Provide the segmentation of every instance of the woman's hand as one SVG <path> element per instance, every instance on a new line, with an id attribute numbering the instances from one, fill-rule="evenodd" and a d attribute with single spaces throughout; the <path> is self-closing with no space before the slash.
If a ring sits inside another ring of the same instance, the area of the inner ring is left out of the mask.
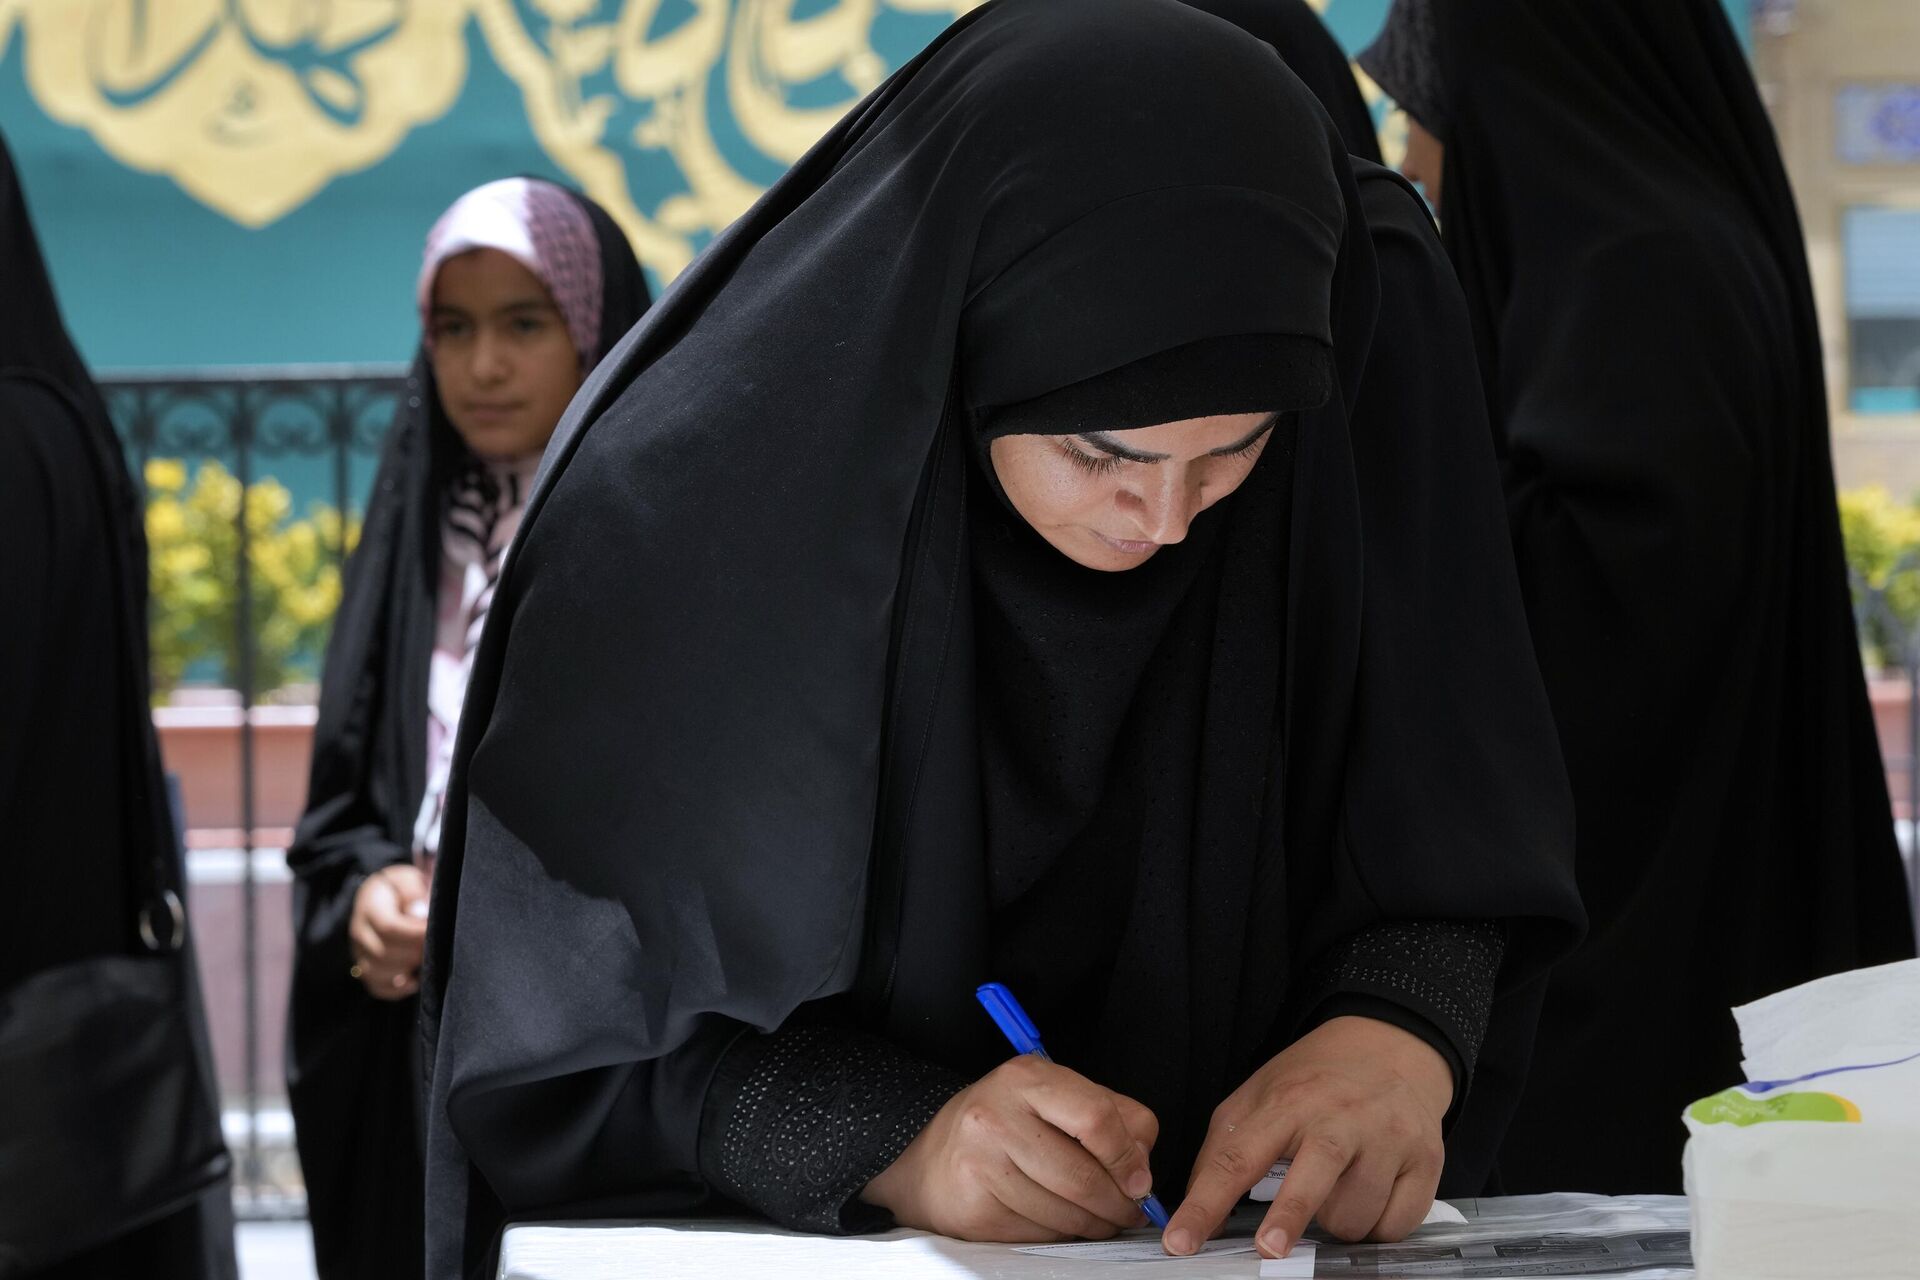
<path id="1" fill-rule="evenodd" d="M 1135 1200 L 1151 1189 L 1148 1154 L 1159 1132 L 1156 1117 L 1140 1103 L 1101 1087 L 1070 1070 L 1029 1054 L 1011 1060 L 951 1098 L 895 1162 L 868 1184 L 861 1198 L 889 1210 L 900 1224 L 966 1240 L 1045 1242 L 1075 1237 L 1099 1239 L 1145 1222 Z"/>
<path id="2" fill-rule="evenodd" d="M 1266 1175 L 1276 1159 L 1289 1156 L 1293 1163 L 1256 1236 L 1261 1253 L 1284 1257 L 1316 1215 L 1324 1228 L 1341 1239 L 1399 1240 L 1423 1221 L 1437 1187 L 1444 1156 L 1441 1123 L 1453 1096 L 1452 1072 L 1442 1055 L 1415 1035 L 1373 1018 L 1337 1017 L 1316 1028 L 1266 1064 L 1216 1108 L 1186 1196 L 1163 1237 L 1168 1253 L 1191 1254 L 1217 1230 L 1237 1201 Z"/>
<path id="3" fill-rule="evenodd" d="M 376 999 L 399 1000 L 417 992 L 427 924 L 426 910 L 429 882 L 425 874 L 413 864 L 395 864 L 382 869 L 365 879 L 356 893 L 349 923 L 349 939 L 356 975 Z"/>

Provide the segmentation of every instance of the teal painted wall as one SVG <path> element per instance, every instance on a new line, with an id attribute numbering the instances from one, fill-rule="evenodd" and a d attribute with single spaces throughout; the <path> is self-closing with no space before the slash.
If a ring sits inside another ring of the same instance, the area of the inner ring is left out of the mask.
<path id="1" fill-rule="evenodd" d="M 128 4 L 82 0 L 0 0 L 0 121 L 14 154 L 71 327 L 90 362 L 101 369 L 405 360 L 416 340 L 411 291 L 420 240 L 435 215 L 462 190 L 505 173 L 533 173 L 577 182 L 592 162 L 622 185 L 636 216 L 671 231 L 672 252 L 641 255 L 657 264 L 697 250 L 741 196 L 696 192 L 702 172 L 725 188 L 765 185 L 787 161 L 752 135 L 776 126 L 791 131 L 805 112 L 842 105 L 916 51 L 969 0 L 874 0 L 872 22 L 823 55 L 831 65 L 766 70 L 784 54 L 822 48 L 821 32 L 841 14 L 833 0 L 787 0 L 777 17 L 767 17 L 772 0 L 629 0 L 653 14 L 646 31 L 627 33 L 659 54 L 718 14 L 729 43 L 672 94 L 653 100 L 624 91 L 617 54 L 598 67 L 583 53 L 569 89 L 579 101 L 601 104 L 572 118 L 592 126 L 604 110 L 598 161 L 543 142 L 529 83 L 576 59 L 560 36 L 614 30 L 622 0 L 420 0 L 470 13 L 429 49 L 437 69 L 464 59 L 466 70 L 448 107 L 413 125 L 385 157 L 358 171 L 340 172 L 282 215 L 251 227 L 189 194 L 166 172 L 143 172 L 113 157 L 94 128 L 55 120 L 33 81 L 33 56 L 56 63 L 54 24 L 99 20 L 114 56 L 129 64 L 152 65 L 159 55 L 135 43 L 153 36 L 134 25 L 107 29 Z M 221 83 L 229 98 L 248 91 L 249 77 L 298 84 L 327 112 L 351 101 L 359 69 L 346 55 L 265 30 L 247 32 L 241 55 L 261 62 Z M 1389 0 L 1328 0 L 1328 24 L 1350 49 L 1372 37 Z M 712 158 L 648 143 L 645 136 L 701 110 Z M 750 100 L 735 79 L 749 22 L 762 39 L 750 79 L 773 95 Z M 175 74 L 148 76 L 154 94 L 184 93 L 213 55 Z M 92 73 L 112 105 L 130 98 L 110 70 Z M 242 109 L 224 100 L 206 127 L 224 126 Z M 519 77 L 503 68 L 504 51 L 518 50 Z M 166 0 L 185 9 L 221 7 L 196 0 Z"/>

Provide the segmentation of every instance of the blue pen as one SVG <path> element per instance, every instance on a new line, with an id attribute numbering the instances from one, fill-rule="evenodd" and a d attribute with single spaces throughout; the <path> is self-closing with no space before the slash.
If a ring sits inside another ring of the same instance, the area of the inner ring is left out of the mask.
<path id="1" fill-rule="evenodd" d="M 1002 984 L 993 981 L 977 988 L 976 997 L 1018 1054 L 1034 1054 L 1046 1061 L 1052 1061 L 1043 1045 L 1037 1028 L 1011 991 Z M 1150 1194 L 1136 1201 L 1153 1225 L 1163 1230 L 1169 1225 L 1170 1217 L 1156 1195 Z"/>

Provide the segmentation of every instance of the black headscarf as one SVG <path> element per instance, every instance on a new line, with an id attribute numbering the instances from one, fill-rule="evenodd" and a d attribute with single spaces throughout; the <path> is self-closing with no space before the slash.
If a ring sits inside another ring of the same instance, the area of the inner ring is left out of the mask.
<path id="1" fill-rule="evenodd" d="M 0 640 L 0 847 L 5 850 L 0 896 L 0 996 L 33 975 L 91 958 L 142 952 L 137 921 L 143 907 L 167 915 L 153 894 L 168 890 L 185 899 L 184 874 L 149 707 L 145 511 L 101 398 L 65 327 L 10 154 L 0 138 L 0 594 L 10 609 Z M 133 1262 L 171 1274 L 218 1277 L 234 1274 L 229 1183 L 223 1176 L 198 1201 L 69 1263 L 75 1275 L 120 1274 Z M 149 1082 L 157 1089 L 199 1089 L 214 1108 L 217 1093 L 190 939 L 176 954 L 194 1054 L 180 1077 Z M 120 1134 L 130 1167 L 153 1162 L 142 1144 L 184 1156 L 218 1134 Z"/>
<path id="2" fill-rule="evenodd" d="M 287 855 L 293 872 L 296 945 L 288 1027 L 288 1081 L 320 1275 L 361 1280 L 418 1276 L 423 1233 L 416 1038 L 417 1001 L 377 1002 L 348 971 L 352 962 L 346 931 L 355 893 L 368 874 L 407 860 L 426 781 L 428 689 L 448 485 L 471 457 L 442 409 L 425 349 L 417 354 L 386 442 L 358 545 L 349 563 L 324 667 L 308 802 Z M 602 300 L 599 342 L 582 356 L 590 366 L 630 329 L 650 303 L 641 269 L 625 236 L 597 203 L 568 191 L 591 219 L 600 248 Z"/>
<path id="3" fill-rule="evenodd" d="M 1437 137 L 1445 140 L 1449 131 L 1447 82 L 1441 52 L 1436 0 L 1394 0 L 1378 37 L 1356 56 L 1361 66 L 1395 101 L 1399 107 Z"/>
<path id="4" fill-rule="evenodd" d="M 1498 592 L 1505 555 L 1494 521 L 1451 518 L 1477 501 L 1408 472 L 1405 493 L 1436 518 L 1398 526 L 1359 491 L 1397 482 L 1364 474 L 1345 413 L 1358 395 L 1379 287 L 1358 196 L 1333 127 L 1267 45 L 1168 0 L 1001 0 L 964 17 L 856 109 L 691 268 L 578 397 L 548 454 L 475 663 L 438 869 L 423 1004 L 432 1056 L 430 1274 L 447 1276 L 476 1261 L 505 1213 L 663 1212 L 695 1201 L 693 1114 L 658 1102 L 704 1068 L 691 1051 L 743 1024 L 769 1030 L 828 997 L 916 1053 L 974 1070 L 1004 1053 L 970 999 L 993 944 L 974 671 L 994 650 L 974 624 L 978 500 L 974 426 L 1191 344 L 1269 334 L 1275 350 L 1332 349 L 1331 399 L 1306 411 L 1168 576 L 1138 580 L 1143 598 L 1176 614 L 1159 639 L 1209 661 L 1173 663 L 1201 754 L 1170 752 L 1175 786 L 1148 801 L 1196 824 L 1156 828 L 1203 850 L 1162 907 L 1180 954 L 1142 977 L 1140 1019 L 1178 1016 L 1189 1032 L 1193 1098 L 1270 1049 L 1299 971 L 1335 941 L 1383 917 L 1509 918 L 1522 974 L 1567 941 L 1579 911 L 1553 856 L 1566 815 L 1544 704 L 1526 672 L 1495 668 L 1469 646 L 1443 686 L 1392 705 L 1422 635 L 1488 629 L 1518 637 L 1519 611 L 1462 615 L 1438 592 L 1374 593 L 1424 564 Z M 1419 451 L 1368 450 L 1366 466 L 1418 465 Z M 1150 638 L 1161 623 L 1128 618 L 1127 635 Z M 1184 790 L 1225 801 L 1197 812 Z M 1243 658 L 1232 635 L 1266 638 Z"/>
<path id="5" fill-rule="evenodd" d="M 1450 120 L 1444 189 L 1447 242 L 1466 292 L 1505 469 L 1513 535 L 1532 627 L 1575 788 L 1581 888 L 1595 923 L 1591 941 L 1553 977 L 1533 1081 L 1502 1162 L 1515 1189 L 1678 1191 L 1682 1106 L 1740 1076 L 1730 1006 L 1832 971 L 1913 954 L 1886 789 L 1860 667 L 1837 522 L 1820 349 L 1800 226 L 1772 131 L 1722 6 L 1713 0 L 1479 0 L 1437 10 Z"/>
<path id="6" fill-rule="evenodd" d="M 1377 130 L 1347 56 L 1316 12 L 1303 0 L 1186 0 L 1191 6 L 1224 19 L 1271 45 L 1329 113 L 1350 155 L 1375 163 L 1381 162 Z"/>

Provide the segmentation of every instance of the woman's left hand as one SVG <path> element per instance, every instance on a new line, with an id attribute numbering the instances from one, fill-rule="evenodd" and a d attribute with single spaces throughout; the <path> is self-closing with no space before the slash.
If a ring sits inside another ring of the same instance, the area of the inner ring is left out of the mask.
<path id="1" fill-rule="evenodd" d="M 1343 1239 L 1399 1240 L 1423 1221 L 1437 1188 L 1444 1155 L 1441 1124 L 1453 1096 L 1452 1071 L 1442 1055 L 1416 1035 L 1375 1019 L 1348 1016 L 1330 1019 L 1272 1059 L 1215 1109 L 1187 1194 L 1162 1238 L 1169 1254 L 1190 1254 L 1215 1233 L 1239 1200 L 1268 1173 L 1276 1158 L 1290 1157 L 1293 1163 L 1257 1234 L 1257 1245 L 1264 1256 L 1284 1257 L 1315 1216 L 1328 1231 Z"/>

